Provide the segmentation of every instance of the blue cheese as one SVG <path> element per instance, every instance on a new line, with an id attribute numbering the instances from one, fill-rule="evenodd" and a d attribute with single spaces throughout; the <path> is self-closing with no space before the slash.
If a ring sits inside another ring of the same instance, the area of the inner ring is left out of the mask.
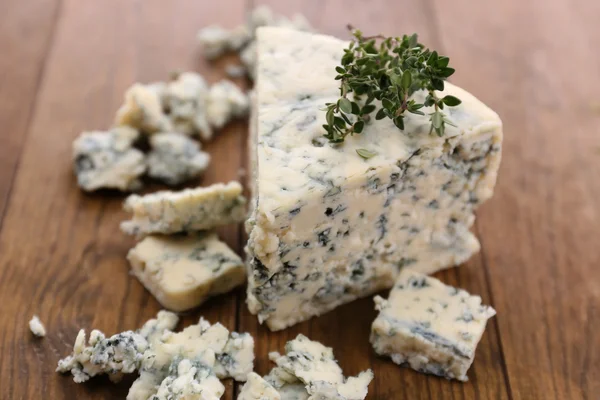
<path id="1" fill-rule="evenodd" d="M 63 373 L 70 372 L 73 376 L 74 381 L 78 383 L 85 382 L 91 377 L 102 374 L 108 374 L 111 380 L 116 381 L 120 380 L 123 374 L 132 373 L 140 367 L 145 352 L 150 348 L 150 344 L 154 341 L 158 332 L 173 329 L 178 322 L 178 318 L 173 313 L 160 312 L 156 319 L 149 320 L 138 332 L 126 331 L 107 338 L 100 330 L 93 330 L 86 345 L 86 335 L 83 329 L 79 331 L 71 355 L 59 361 L 57 371 Z"/>
<path id="2" fill-rule="evenodd" d="M 174 75 L 172 80 L 167 85 L 164 96 L 165 107 L 168 112 L 170 121 L 174 130 L 178 132 L 190 135 L 197 135 L 206 140 L 211 138 L 213 134 L 212 128 L 207 120 L 206 109 L 208 94 L 208 87 L 203 77 L 197 73 L 191 72 L 185 72 Z"/>
<path id="3" fill-rule="evenodd" d="M 133 214 L 132 220 L 121 222 L 121 228 L 125 233 L 140 236 L 156 233 L 167 234 L 181 232 L 188 232 L 211 229 L 219 226 L 242 221 L 246 214 L 245 205 L 246 201 L 242 194 L 242 186 L 237 182 L 232 181 L 227 184 L 216 184 L 203 188 L 187 189 L 180 191 L 161 191 L 143 196 L 132 195 L 127 198 L 124 204 L 124 209 Z"/>
<path id="4" fill-rule="evenodd" d="M 216 234 L 193 234 L 189 236 L 148 236 L 138 243 L 134 248 L 130 250 L 127 257 L 131 265 L 133 273 L 141 282 L 165 308 L 175 311 L 184 311 L 199 306 L 209 297 L 228 292 L 244 283 L 246 279 L 245 268 L 240 257 L 224 243 L 218 240 Z"/>
<path id="5" fill-rule="evenodd" d="M 225 391 L 224 387 L 220 380 L 215 376 L 210 367 L 201 363 L 195 363 L 187 359 L 174 362 L 170 367 L 170 373 L 161 383 L 157 390 L 156 394 L 152 395 L 152 400 L 216 400 L 221 398 Z"/>
<path id="6" fill-rule="evenodd" d="M 150 139 L 151 150 L 148 155 L 147 159 L 148 169 L 148 174 L 151 178 L 159 180 L 169 185 L 176 186 L 197 177 L 206 170 L 210 162 L 210 158 L 209 154 L 201 151 L 199 143 L 180 133 L 170 132 L 172 133 L 161 133 L 153 135 Z"/>
<path id="7" fill-rule="evenodd" d="M 164 111 L 162 101 L 162 89 L 159 85 L 147 86 L 142 84 L 136 83 L 129 88 L 126 92 L 124 102 L 117 112 L 115 119 L 116 125 L 123 126 L 128 126 L 148 134 L 159 132 L 172 131 L 172 126 L 171 122 Z"/>
<path id="8" fill-rule="evenodd" d="M 247 115 L 249 108 L 249 101 L 248 96 L 241 91 L 238 86 L 228 80 L 222 80 L 211 86 L 208 97 L 206 113 L 208 121 L 215 129 L 220 129 L 231 120 L 236 118 L 240 118 Z"/>
<path id="9" fill-rule="evenodd" d="M 83 132 L 72 144 L 72 156 L 74 167 L 74 171 L 77 177 L 78 184 L 84 191 L 94 191 L 100 189 L 115 189 L 123 191 L 134 191 L 143 187 L 140 178 L 146 170 L 145 157 L 143 153 L 132 146 L 137 139 L 139 134 L 136 130 L 128 127 L 118 127 L 108 131 L 99 131 Z"/>
<path id="10" fill-rule="evenodd" d="M 333 355 L 332 349 L 310 339 L 300 334 L 293 340 L 288 342 L 285 347 L 286 352 L 285 356 L 275 352 L 268 355 L 277 364 L 268 375 L 263 378 L 254 373 L 248 374 L 248 381 L 241 390 L 238 400 L 362 400 L 367 396 L 369 382 L 374 378 L 371 370 L 361 372 L 358 376 L 345 378 Z"/>
<path id="11" fill-rule="evenodd" d="M 192 325 L 177 333 L 167 332 L 144 353 L 140 368 L 140 376 L 133 384 L 127 397 L 128 400 L 143 400 L 171 393 L 175 394 L 184 393 L 197 394 L 198 388 L 207 385 L 209 393 L 219 393 L 218 379 L 233 378 L 240 381 L 245 381 L 247 376 L 253 369 L 254 353 L 254 340 L 248 333 L 242 333 L 230 332 L 220 323 L 212 324 L 201 318 L 198 324 Z M 184 371 L 179 370 L 182 361 L 186 362 Z M 192 367 L 197 369 L 191 372 Z M 178 391 L 173 389 L 179 387 Z"/>
<path id="12" fill-rule="evenodd" d="M 46 331 L 45 327 L 37 315 L 34 315 L 28 323 L 31 333 L 37 337 L 43 337 L 46 335 Z"/>
<path id="13" fill-rule="evenodd" d="M 252 372 L 247 375 L 247 381 L 242 388 L 238 396 L 237 400 L 281 400 L 281 396 L 277 390 L 270 384 L 256 373 Z"/>
<path id="14" fill-rule="evenodd" d="M 482 336 L 488 319 L 495 315 L 495 310 L 488 306 L 482 305 L 480 297 L 471 295 L 465 291 L 444 284 L 438 280 L 407 269 L 399 275 L 387 301 L 378 296 L 375 297 L 376 307 L 380 312 L 372 326 L 371 343 L 378 354 L 389 356 L 398 365 L 407 365 L 418 371 L 452 379 L 467 381 L 467 372 L 474 359 L 476 347 Z"/>
<path id="15" fill-rule="evenodd" d="M 247 247 L 249 269 L 248 308 L 274 331 L 328 311 L 340 305 L 391 286 L 403 266 L 426 274 L 462 263 L 479 250 L 479 243 L 469 229 L 473 223 L 475 209 L 492 195 L 501 155 L 502 123 L 495 113 L 466 91 L 448 83 L 442 95 L 451 94 L 461 99 L 462 105 L 444 110 L 456 127 L 449 126 L 444 137 L 429 134 L 429 117 L 410 114 L 406 119 L 404 132 L 399 132 L 391 120 L 385 119 L 368 124 L 362 134 L 349 137 L 342 146 L 332 146 L 323 138 L 324 104 L 338 99 L 339 89 L 335 69 L 347 43 L 331 37 L 278 28 L 259 28 L 258 33 L 258 77 L 251 119 L 252 123 L 249 147 L 250 173 L 254 180 L 252 191 L 252 212 L 246 226 L 249 236 Z M 366 161 L 357 155 L 357 149 L 367 149 L 377 154 Z M 423 100 L 425 93 L 416 93 L 415 98 Z"/>

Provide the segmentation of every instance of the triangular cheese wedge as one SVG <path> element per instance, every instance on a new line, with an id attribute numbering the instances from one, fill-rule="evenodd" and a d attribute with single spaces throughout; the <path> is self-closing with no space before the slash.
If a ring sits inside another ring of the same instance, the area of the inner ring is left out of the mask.
<path id="1" fill-rule="evenodd" d="M 265 27 L 258 30 L 258 67 L 249 149 L 251 164 L 253 211 L 247 224 L 249 264 L 248 302 L 250 310 L 274 330 L 281 329 L 392 285 L 401 268 L 412 268 L 425 274 L 462 263 L 479 250 L 479 242 L 469 230 L 474 221 L 474 209 L 492 195 L 501 156 L 502 125 L 498 115 L 469 93 L 451 84 L 439 95 L 451 94 L 463 100 L 461 105 L 445 109 L 447 116 L 457 127 L 448 126 L 444 137 L 429 133 L 429 116 L 407 115 L 404 131 L 400 131 L 389 118 L 367 124 L 362 134 L 348 137 L 342 145 L 332 146 L 324 137 L 325 103 L 337 101 L 340 83 L 334 79 L 346 42 L 332 37 L 278 28 Z M 357 155 L 360 148 L 377 154 L 366 160 Z M 423 98 L 426 94 L 418 93 L 415 97 Z"/>

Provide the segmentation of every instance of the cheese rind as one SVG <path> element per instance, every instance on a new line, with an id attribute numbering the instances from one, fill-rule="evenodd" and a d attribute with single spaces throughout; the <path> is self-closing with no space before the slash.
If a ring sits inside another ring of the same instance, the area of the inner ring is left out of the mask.
<path id="1" fill-rule="evenodd" d="M 129 234 L 140 236 L 157 233 L 168 234 L 182 232 L 189 232 L 212 229 L 219 226 L 242 221 L 246 214 L 245 206 L 246 201 L 242 194 L 242 186 L 237 182 L 232 181 L 227 184 L 215 184 L 204 188 L 188 189 L 176 192 L 170 191 L 161 191 L 143 196 L 132 195 L 127 198 L 123 208 L 133 214 L 132 220 L 121 222 L 121 230 Z"/>
<path id="2" fill-rule="evenodd" d="M 462 105 L 444 110 L 456 127 L 449 126 L 444 137 L 429 134 L 429 116 L 407 115 L 403 133 L 386 119 L 367 124 L 363 133 L 347 138 L 343 145 L 333 147 L 322 137 L 326 114 L 319 109 L 327 102 L 335 101 L 340 94 L 335 69 L 347 43 L 331 37 L 275 28 L 259 28 L 258 33 L 258 76 L 249 143 L 251 175 L 255 180 L 252 190 L 252 213 L 246 225 L 249 236 L 247 248 L 249 270 L 248 309 L 275 331 L 328 311 L 340 305 L 391 286 L 400 269 L 405 266 L 426 274 L 462 263 L 479 249 L 479 243 L 469 229 L 474 220 L 474 209 L 492 195 L 501 153 L 502 125 L 497 115 L 469 93 L 448 83 L 441 95 L 450 94 L 462 99 Z M 365 161 L 355 153 L 362 148 L 375 152 L 376 156 Z M 424 100 L 425 94 L 418 92 L 414 97 L 419 101 Z"/>
<path id="3" fill-rule="evenodd" d="M 466 373 L 473 361 L 476 347 L 483 334 L 487 320 L 496 314 L 493 308 L 481 304 L 481 297 L 469 295 L 466 291 L 446 285 L 434 278 L 406 269 L 399 276 L 387 301 L 378 296 L 375 297 L 376 309 L 381 312 L 373 323 L 371 331 L 371 343 L 378 354 L 390 356 L 395 363 L 409 366 L 415 370 L 447 378 L 468 381 Z"/>
<path id="4" fill-rule="evenodd" d="M 188 236 L 148 236 L 138 243 L 134 248 L 130 250 L 127 257 L 131 265 L 133 273 L 161 304 L 165 308 L 175 311 L 184 311 L 199 306 L 209 297 L 228 292 L 246 281 L 245 268 L 241 258 L 224 243 L 218 240 L 216 234 L 193 234 Z"/>
<path id="5" fill-rule="evenodd" d="M 122 191 L 134 191 L 142 188 L 142 183 L 139 178 L 146 170 L 145 157 L 143 153 L 132 146 L 137 139 L 139 134 L 136 130 L 126 127 L 118 127 L 107 131 L 98 131 L 84 132 L 72 143 L 72 156 L 74 167 L 74 171 L 77 177 L 78 184 L 84 191 L 94 191 L 100 189 L 116 189 Z"/>
<path id="6" fill-rule="evenodd" d="M 148 167 L 148 176 L 161 181 L 169 185 L 175 186 L 197 177 L 206 170 L 210 162 L 210 155 L 200 150 L 199 143 L 180 133 L 171 132 L 169 133 L 160 133 L 153 135 L 150 139 L 151 150 L 148 155 L 147 161 Z"/>

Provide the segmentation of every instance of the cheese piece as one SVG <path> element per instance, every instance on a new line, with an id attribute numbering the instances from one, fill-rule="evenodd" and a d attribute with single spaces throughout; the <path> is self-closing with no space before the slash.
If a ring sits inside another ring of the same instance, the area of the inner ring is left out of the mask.
<path id="1" fill-rule="evenodd" d="M 221 398 L 225 391 L 225 387 L 213 373 L 210 367 L 202 364 L 194 363 L 187 359 L 176 361 L 169 367 L 170 375 L 165 378 L 161 383 L 156 393 L 152 396 L 152 400 L 216 400 Z"/>
<path id="2" fill-rule="evenodd" d="M 138 331 L 126 331 L 107 338 L 100 330 L 92 330 L 86 346 L 86 335 L 83 329 L 79 331 L 71 355 L 59 361 L 57 371 L 63 373 L 70 372 L 73 376 L 73 380 L 78 383 L 85 382 L 91 377 L 102 374 L 108 374 L 111 380 L 116 381 L 120 380 L 123 374 L 132 373 L 140 367 L 145 352 L 155 340 L 157 335 L 174 328 L 178 321 L 177 316 L 171 313 L 160 311 L 155 319 L 151 319 Z"/>
<path id="3" fill-rule="evenodd" d="M 142 152 L 132 147 L 139 135 L 136 130 L 126 127 L 118 127 L 108 131 L 99 131 L 83 132 L 72 144 L 72 156 L 74 167 L 74 171 L 77 177 L 78 184 L 84 191 L 93 191 L 104 188 L 125 191 L 134 191 L 140 189 L 142 184 L 139 178 L 146 171 L 145 158 Z"/>
<path id="4" fill-rule="evenodd" d="M 169 117 L 174 130 L 189 135 L 199 135 L 204 139 L 210 139 L 214 133 L 207 120 L 206 108 L 208 93 L 208 87 L 203 77 L 196 73 L 192 72 L 177 73 L 167 85 L 164 98 L 165 106 L 169 113 Z"/>
<path id="5" fill-rule="evenodd" d="M 218 323 L 212 325 L 207 321 L 201 318 L 198 324 L 192 325 L 177 333 L 167 332 L 144 353 L 140 368 L 140 376 L 133 384 L 127 396 L 127 400 L 145 400 L 155 395 L 161 395 L 176 385 L 175 381 L 181 382 L 181 393 L 196 394 L 197 388 L 205 384 L 209 386 L 208 393 L 218 393 L 218 388 L 212 376 L 219 379 L 232 378 L 245 382 L 247 375 L 253 370 L 254 352 L 254 341 L 251 335 L 244 333 L 229 332 L 224 326 Z M 198 368 L 193 374 L 187 366 L 183 372 L 178 371 L 181 360 L 187 360 L 188 365 Z"/>
<path id="6" fill-rule="evenodd" d="M 199 306 L 209 297 L 228 292 L 244 283 L 246 278 L 244 265 L 240 257 L 224 243 L 218 240 L 216 234 L 195 234 L 188 236 L 148 236 L 138 243 L 134 248 L 130 250 L 127 257 L 131 265 L 133 273 L 161 304 L 165 308 L 175 311 L 184 311 Z"/>
<path id="7" fill-rule="evenodd" d="M 281 396 L 277 390 L 261 377 L 257 374 L 253 372 L 248 374 L 246 383 L 242 387 L 237 399 L 240 400 L 281 400 Z"/>
<path id="8" fill-rule="evenodd" d="M 28 323 L 31 333 L 37 337 L 44 337 L 46 334 L 46 330 L 43 324 L 37 315 L 34 315 Z"/>
<path id="9" fill-rule="evenodd" d="M 226 184 L 215 184 L 207 187 L 177 191 L 160 191 L 143 196 L 132 195 L 127 198 L 124 204 L 124 209 L 133 214 L 132 220 L 121 222 L 121 229 L 124 233 L 140 236 L 156 233 L 167 234 L 181 232 L 188 232 L 211 229 L 219 226 L 242 221 L 246 214 L 245 207 L 246 201 L 242 194 L 242 186 L 237 182 L 233 181 Z"/>
<path id="10" fill-rule="evenodd" d="M 309 339 L 303 335 L 299 335 L 293 340 L 288 342 L 285 347 L 286 352 L 285 356 L 275 352 L 268 355 L 277 365 L 265 379 L 270 385 L 278 390 L 282 400 L 298 399 L 329 400 L 362 400 L 367 396 L 368 386 L 373 377 L 372 370 L 363 371 L 356 377 L 345 378 L 333 355 L 332 349 Z M 300 388 L 299 383 L 304 384 L 304 392 Z"/>
<path id="11" fill-rule="evenodd" d="M 148 175 L 152 178 L 156 179 L 173 186 L 178 185 L 195 178 L 205 171 L 210 162 L 210 155 L 200 150 L 199 143 L 180 133 L 171 132 L 169 133 L 161 133 L 153 135 L 150 139 L 150 145 L 152 149 L 149 153 L 147 158 L 148 170 Z"/>
<path id="12" fill-rule="evenodd" d="M 372 326 L 371 343 L 378 354 L 390 356 L 394 362 L 400 365 L 407 365 L 418 371 L 444 377 L 448 379 L 468 380 L 466 373 L 473 361 L 476 347 L 483 334 L 487 320 L 496 314 L 495 309 L 481 304 L 480 296 L 473 296 L 464 291 L 444 284 L 438 280 L 407 269 L 399 275 L 387 301 L 378 296 L 375 297 L 376 307 L 380 312 Z"/>
<path id="13" fill-rule="evenodd" d="M 116 125 L 120 125 L 129 126 L 148 134 L 159 132 L 171 131 L 172 127 L 171 123 L 164 111 L 161 99 L 161 89 L 159 85 L 152 84 L 150 87 L 142 84 L 136 83 L 126 90 L 124 104 L 118 109 L 115 119 Z"/>
<path id="14" fill-rule="evenodd" d="M 215 128 L 220 129 L 231 120 L 235 118 L 239 118 L 247 115 L 249 108 L 249 103 L 248 96 L 241 91 L 238 86 L 228 80 L 222 80 L 211 86 L 208 97 L 207 106 L 207 118 L 209 123 Z"/>
<path id="15" fill-rule="evenodd" d="M 249 238 L 247 249 L 249 265 L 248 304 L 250 311 L 275 331 L 328 311 L 340 305 L 391 286 L 400 269 L 405 266 L 426 274 L 462 263 L 479 250 L 479 242 L 469 230 L 474 220 L 474 210 L 492 195 L 501 154 L 502 125 L 498 116 L 472 95 L 449 83 L 440 95 L 451 94 L 463 100 L 461 105 L 444 109 L 455 126 L 448 126 L 444 138 L 429 134 L 429 116 L 406 115 L 404 131 L 399 131 L 389 119 L 369 122 L 361 134 L 348 137 L 343 145 L 333 146 L 323 138 L 325 118 L 322 106 L 339 98 L 339 89 L 335 71 L 347 43 L 331 37 L 277 28 L 259 28 L 258 33 L 258 76 L 249 143 L 251 176 L 255 178 L 252 190 L 252 213 L 247 223 Z M 377 154 L 366 161 L 357 155 L 356 150 L 365 148 Z M 426 94 L 418 92 L 414 97 L 421 102 Z M 424 108 L 425 115 L 432 110 Z"/>

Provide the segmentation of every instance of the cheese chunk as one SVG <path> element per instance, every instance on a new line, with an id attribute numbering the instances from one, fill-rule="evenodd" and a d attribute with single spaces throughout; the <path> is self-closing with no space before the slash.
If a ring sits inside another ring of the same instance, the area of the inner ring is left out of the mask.
<path id="1" fill-rule="evenodd" d="M 208 393 L 219 393 L 219 388 L 213 376 L 219 379 L 233 378 L 239 381 L 245 381 L 247 376 L 253 369 L 254 353 L 254 341 L 251 335 L 244 333 L 229 332 L 224 326 L 218 323 L 212 325 L 207 321 L 201 318 L 198 324 L 192 325 L 177 333 L 167 332 L 144 353 L 140 368 L 140 376 L 133 384 L 127 396 L 127 400 L 145 400 L 155 395 L 159 396 L 168 393 L 167 389 L 177 386 L 176 381 L 181 383 L 179 393 L 187 393 L 195 395 L 198 387 L 208 385 Z M 179 366 L 183 359 L 188 361 L 183 371 L 179 371 Z M 197 368 L 193 374 L 188 366 Z"/>
<path id="2" fill-rule="evenodd" d="M 208 122 L 206 112 L 208 93 L 208 87 L 204 78 L 200 75 L 194 72 L 185 72 L 174 75 L 172 80 L 167 84 L 164 97 L 165 107 L 169 112 L 169 118 L 175 131 L 190 135 L 199 135 L 204 139 L 210 139 L 213 134 L 212 129 Z"/>
<path id="3" fill-rule="evenodd" d="M 28 324 L 31 332 L 37 337 L 43 337 L 46 335 L 46 331 L 45 327 L 37 315 L 34 315 L 31 319 Z"/>
<path id="4" fill-rule="evenodd" d="M 252 372 L 247 375 L 247 381 L 242 388 L 238 396 L 237 400 L 281 400 L 281 396 L 276 389 L 256 373 Z"/>
<path id="5" fill-rule="evenodd" d="M 144 153 L 132 147 L 139 135 L 136 130 L 126 127 L 118 127 L 108 131 L 99 131 L 83 132 L 72 144 L 72 156 L 75 172 L 79 186 L 86 191 L 93 191 L 104 188 L 125 191 L 134 191 L 141 188 L 142 183 L 139 179 L 146 169 Z"/>
<path id="6" fill-rule="evenodd" d="M 182 134 L 171 132 L 169 133 L 161 133 L 153 135 L 150 139 L 150 144 L 152 149 L 148 155 L 148 176 L 161 181 L 169 185 L 175 186 L 197 177 L 208 168 L 210 160 L 210 155 L 200 150 L 199 143 Z"/>
<path id="7" fill-rule="evenodd" d="M 464 90 L 449 84 L 441 95 L 450 94 L 461 99 L 463 104 L 443 110 L 456 127 L 448 126 L 444 138 L 429 134 L 429 116 L 406 115 L 404 131 L 400 131 L 389 118 L 368 123 L 362 134 L 348 137 L 343 145 L 333 146 L 323 138 L 325 117 L 321 107 L 339 97 L 339 82 L 334 79 L 346 42 L 331 37 L 277 28 L 259 28 L 258 33 L 258 74 L 249 147 L 253 188 L 252 213 L 247 223 L 249 238 L 247 248 L 249 267 L 248 308 L 275 331 L 328 311 L 340 305 L 391 286 L 400 269 L 405 266 L 426 274 L 462 263 L 479 250 L 479 242 L 469 230 L 474 220 L 474 209 L 492 195 L 501 154 L 502 125 L 498 115 Z M 357 156 L 357 149 L 367 149 L 377 154 L 368 160 Z M 425 94 L 418 92 L 414 97 L 419 101 L 424 100 Z M 424 108 L 425 115 L 432 110 Z"/>
<path id="8" fill-rule="evenodd" d="M 444 284 L 438 280 L 407 269 L 399 275 L 387 301 L 375 296 L 376 308 L 380 313 L 372 325 L 371 342 L 377 354 L 390 356 L 394 362 L 400 365 L 407 365 L 418 371 L 444 377 L 448 379 L 468 380 L 466 373 L 473 361 L 476 347 L 483 334 L 487 320 L 496 314 L 495 309 L 481 304 L 480 296 L 473 296 L 464 291 Z"/>
<path id="9" fill-rule="evenodd" d="M 254 373 L 248 374 L 248 379 L 241 391 L 238 400 L 362 400 L 367 396 L 368 386 L 373 377 L 373 373 L 369 370 L 362 372 L 356 377 L 345 378 L 340 367 L 335 360 L 331 348 L 325 346 L 302 335 L 298 335 L 297 338 L 287 343 L 285 347 L 286 352 L 285 356 L 275 352 L 268 355 L 277 364 L 268 375 L 263 378 Z"/>
<path id="10" fill-rule="evenodd" d="M 216 400 L 221 398 L 225 391 L 225 387 L 213 373 L 210 367 L 202 364 L 194 363 L 187 359 L 175 362 L 169 367 L 170 375 L 163 379 L 156 393 L 152 396 L 152 400 Z"/>
<path id="11" fill-rule="evenodd" d="M 205 188 L 187 189 L 180 191 L 161 191 L 143 196 L 132 195 L 127 198 L 124 204 L 124 209 L 134 214 L 132 220 L 121 222 L 121 229 L 126 233 L 139 236 L 155 233 L 167 234 L 181 232 L 188 232 L 211 229 L 219 226 L 242 221 L 246 214 L 245 207 L 246 201 L 242 194 L 242 186 L 237 182 L 232 181 L 227 184 L 215 184 Z"/>
<path id="12" fill-rule="evenodd" d="M 172 126 L 171 122 L 163 110 L 163 106 L 161 100 L 162 88 L 154 83 L 150 86 L 136 83 L 126 91 L 123 105 L 118 110 L 115 119 L 116 125 L 121 125 L 132 127 L 145 133 L 150 134 L 157 132 L 172 131 Z"/>
<path id="13" fill-rule="evenodd" d="M 132 373 L 140 367 L 144 354 L 164 331 L 169 331 L 175 327 L 178 321 L 177 315 L 163 311 L 158 313 L 157 319 L 151 319 L 138 331 L 126 331 L 107 338 L 100 330 L 93 330 L 86 345 L 86 335 L 83 329 L 79 331 L 71 355 L 59 361 L 57 371 L 63 373 L 70 372 L 73 376 L 73 380 L 78 383 L 85 382 L 91 377 L 102 374 L 108 374 L 111 380 L 116 381 L 120 380 L 123 374 Z"/>
<path id="14" fill-rule="evenodd" d="M 216 234 L 194 234 L 189 236 L 149 236 L 145 238 L 129 251 L 127 258 L 130 262 L 133 273 L 141 282 L 165 308 L 175 311 L 184 311 L 199 306 L 209 297 L 228 292 L 244 283 L 246 279 L 245 268 L 240 257 L 224 243 L 218 240 Z"/>

